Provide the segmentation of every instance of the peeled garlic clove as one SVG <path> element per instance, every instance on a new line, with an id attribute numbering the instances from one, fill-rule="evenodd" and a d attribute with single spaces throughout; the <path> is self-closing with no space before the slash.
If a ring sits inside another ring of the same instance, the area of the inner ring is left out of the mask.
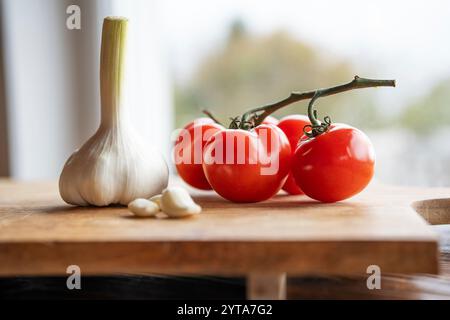
<path id="1" fill-rule="evenodd" d="M 176 187 L 169 187 L 163 191 L 161 198 L 161 208 L 169 217 L 174 218 L 179 218 L 197 214 L 201 212 L 201 207 L 193 201 L 188 192 L 184 188 Z"/>
<path id="2" fill-rule="evenodd" d="M 139 198 L 134 200 L 128 204 L 128 209 L 135 215 L 141 217 L 148 217 L 155 216 L 160 210 L 159 206 L 154 202 L 150 201 L 146 199 Z"/>
<path id="3" fill-rule="evenodd" d="M 149 200 L 157 204 L 159 208 L 160 206 L 161 208 L 161 199 L 162 195 L 161 194 L 157 194 L 159 195 L 156 195 L 150 198 Z"/>

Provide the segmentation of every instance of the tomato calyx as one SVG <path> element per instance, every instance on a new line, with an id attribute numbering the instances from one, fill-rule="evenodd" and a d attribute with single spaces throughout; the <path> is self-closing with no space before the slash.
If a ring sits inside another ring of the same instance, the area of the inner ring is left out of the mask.
<path id="1" fill-rule="evenodd" d="M 242 121 L 239 116 L 235 117 L 230 118 L 231 122 L 229 126 L 229 129 L 240 129 L 244 126 L 241 123 Z M 249 129 L 252 125 L 253 124 L 247 121 L 245 127 L 246 128 L 248 127 Z"/>
<path id="2" fill-rule="evenodd" d="M 310 101 L 308 105 L 308 112 L 307 110 L 308 117 L 311 123 L 310 125 L 305 125 L 303 128 L 303 134 L 309 138 L 313 138 L 328 131 L 329 128 L 332 122 L 329 116 L 324 116 L 323 122 L 318 119 L 318 113 L 316 109 L 314 109 L 314 103 L 321 95 L 323 91 L 319 89 Z"/>

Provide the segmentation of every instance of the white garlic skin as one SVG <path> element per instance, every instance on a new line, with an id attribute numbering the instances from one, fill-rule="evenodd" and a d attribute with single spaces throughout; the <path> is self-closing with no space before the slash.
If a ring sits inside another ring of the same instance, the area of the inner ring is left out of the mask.
<path id="1" fill-rule="evenodd" d="M 149 200 L 157 204 L 160 209 L 161 205 L 161 200 L 162 196 L 163 195 L 160 194 L 156 195 L 150 198 Z"/>
<path id="2" fill-rule="evenodd" d="M 169 174 L 167 164 L 158 152 L 153 152 L 141 142 L 139 136 L 135 135 L 130 127 L 105 129 L 102 125 L 97 132 L 78 150 L 67 160 L 60 177 L 59 184 L 60 193 L 63 200 L 70 204 L 84 206 L 90 205 L 101 206 L 107 206 L 113 204 L 119 204 L 126 205 L 131 201 L 137 198 L 148 198 L 161 193 L 168 183 Z"/>
<path id="3" fill-rule="evenodd" d="M 160 203 L 161 210 L 167 214 L 171 218 L 181 218 L 201 213 L 201 207 L 193 201 L 193 200 L 186 189 L 179 187 L 169 187 L 163 191 L 161 198 Z"/>
<path id="4" fill-rule="evenodd" d="M 154 202 L 147 199 L 146 199 L 139 198 L 132 201 L 128 204 L 128 208 L 135 216 L 142 217 L 152 217 L 156 215 L 160 210 L 159 206 Z"/>

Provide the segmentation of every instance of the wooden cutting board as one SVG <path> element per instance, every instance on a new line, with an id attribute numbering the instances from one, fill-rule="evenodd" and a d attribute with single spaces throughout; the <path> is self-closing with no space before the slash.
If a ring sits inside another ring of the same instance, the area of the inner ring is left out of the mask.
<path id="1" fill-rule="evenodd" d="M 419 200 L 444 198 L 450 195 L 450 189 L 416 189 L 380 186 L 372 186 L 358 196 L 343 202 L 332 204 L 322 204 L 301 196 L 280 195 L 266 202 L 251 204 L 236 204 L 223 200 L 212 192 L 195 195 L 195 199 L 205 210 L 197 217 L 179 220 L 147 218 L 134 218 L 125 207 L 83 208 L 66 205 L 59 197 L 56 183 L 23 183 L 0 180 L 0 276 L 27 275 L 49 275 L 66 274 L 67 265 L 78 265 L 85 274 L 140 273 L 247 275 L 288 273 L 293 275 L 316 274 L 365 274 L 368 265 L 378 265 L 383 273 L 438 273 L 437 238 L 425 220 L 412 208 L 412 204 L 430 220 L 439 223 L 447 219 L 449 203 L 444 200 L 424 202 Z"/>

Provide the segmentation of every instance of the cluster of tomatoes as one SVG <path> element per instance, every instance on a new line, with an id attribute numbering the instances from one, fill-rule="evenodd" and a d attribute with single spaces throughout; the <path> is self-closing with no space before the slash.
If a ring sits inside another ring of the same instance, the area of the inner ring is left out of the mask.
<path id="1" fill-rule="evenodd" d="M 323 202 L 334 202 L 346 199 L 362 191 L 370 181 L 374 172 L 375 153 L 369 138 L 361 131 L 345 124 L 330 124 L 323 133 L 312 137 L 305 134 L 305 127 L 310 126 L 309 117 L 302 115 L 290 115 L 278 120 L 269 116 L 258 126 L 249 130 L 237 129 L 228 129 L 209 118 L 199 118 L 186 125 L 182 130 L 175 143 L 174 159 L 178 173 L 185 182 L 196 188 L 206 190 L 213 189 L 224 198 L 234 202 L 255 202 L 267 200 L 275 195 L 282 189 L 293 195 L 304 194 L 313 199 Z M 274 163 L 273 170 L 269 170 Z M 240 145 L 237 141 L 243 141 Z"/>

